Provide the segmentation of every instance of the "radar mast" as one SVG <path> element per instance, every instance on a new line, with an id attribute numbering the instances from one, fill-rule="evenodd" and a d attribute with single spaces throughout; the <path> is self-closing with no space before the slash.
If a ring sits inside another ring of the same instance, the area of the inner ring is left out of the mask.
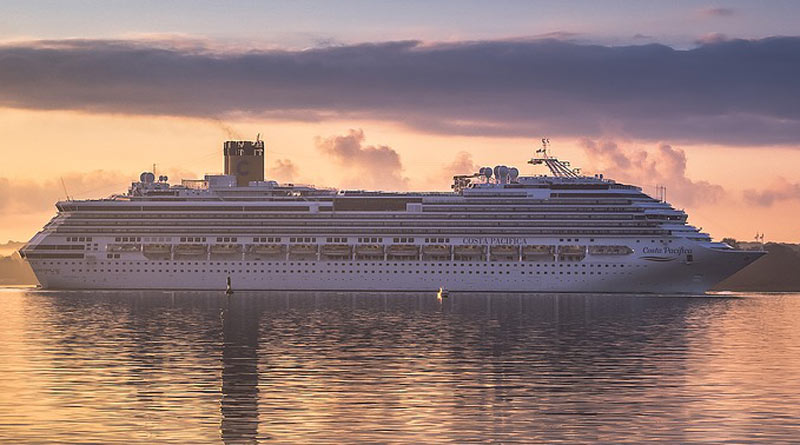
<path id="1" fill-rule="evenodd" d="M 577 170 L 570 167 L 570 163 L 567 161 L 561 161 L 558 159 L 549 155 L 548 150 L 550 143 L 549 138 L 542 138 L 542 148 L 535 150 L 536 157 L 531 158 L 527 163 L 534 165 L 539 165 L 543 164 L 547 166 L 555 177 L 575 178 L 579 178 L 580 176 Z"/>

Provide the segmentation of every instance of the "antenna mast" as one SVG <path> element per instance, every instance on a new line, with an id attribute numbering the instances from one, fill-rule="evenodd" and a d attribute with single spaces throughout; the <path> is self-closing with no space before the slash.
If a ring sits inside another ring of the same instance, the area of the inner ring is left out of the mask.
<path id="1" fill-rule="evenodd" d="M 61 182 L 67 201 L 72 201 L 72 199 L 68 193 L 65 183 L 65 182 L 63 179 L 63 177 L 60 177 Z"/>
<path id="2" fill-rule="evenodd" d="M 532 158 L 528 161 L 529 164 L 536 165 L 544 164 L 549 168 L 553 176 L 563 178 L 579 178 L 580 176 L 577 172 L 570 167 L 570 163 L 567 161 L 561 161 L 556 158 L 549 155 L 548 150 L 550 143 L 548 138 L 542 138 L 542 148 L 536 150 L 535 153 L 541 156 Z"/>
<path id="3" fill-rule="evenodd" d="M 660 202 L 665 203 L 667 202 L 667 187 L 664 185 L 656 185 L 656 193 L 658 198 Z"/>

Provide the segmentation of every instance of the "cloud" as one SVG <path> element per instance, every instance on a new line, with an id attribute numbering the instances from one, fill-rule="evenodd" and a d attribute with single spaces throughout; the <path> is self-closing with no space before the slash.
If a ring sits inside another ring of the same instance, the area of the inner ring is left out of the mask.
<path id="1" fill-rule="evenodd" d="M 444 167 L 445 171 L 448 176 L 448 180 L 455 175 L 460 175 L 476 173 L 481 168 L 474 163 L 471 154 L 462 150 L 461 152 L 457 153 L 456 158 L 449 164 Z"/>
<path id="2" fill-rule="evenodd" d="M 7 215 L 24 215 L 49 212 L 55 214 L 56 210 L 54 206 L 57 201 L 65 199 L 64 189 L 60 178 L 53 178 L 43 181 L 23 180 L 4 177 L 0 177 L 0 213 Z M 120 173 L 101 170 L 96 170 L 82 174 L 76 173 L 64 175 L 63 180 L 68 192 L 72 198 L 77 199 L 90 197 L 95 198 L 125 191 L 130 182 L 134 179 Z"/>
<path id="3" fill-rule="evenodd" d="M 748 203 L 764 207 L 768 207 L 777 202 L 791 200 L 800 200 L 800 183 L 792 183 L 783 178 L 778 178 L 775 183 L 763 190 L 748 189 L 743 192 L 744 198 Z"/>
<path id="4" fill-rule="evenodd" d="M 715 32 L 711 32 L 713 33 L 708 33 L 701 36 L 695 41 L 696 44 L 701 45 L 708 45 L 719 44 L 728 41 L 729 39 L 726 34 Z"/>
<path id="5" fill-rule="evenodd" d="M 453 176 L 458 175 L 466 175 L 475 173 L 481 168 L 473 160 L 472 155 L 468 152 L 462 151 L 457 153 L 453 161 L 436 170 L 434 174 L 428 177 L 423 183 L 427 186 L 434 189 L 449 189 L 452 184 Z"/>
<path id="6" fill-rule="evenodd" d="M 800 111 L 794 98 L 800 97 L 800 37 L 783 37 L 757 40 L 704 40 L 700 47 L 684 50 L 658 44 L 630 46 L 589 45 L 554 39 L 475 41 L 432 43 L 409 41 L 330 46 L 301 50 L 259 49 L 245 52 L 192 42 L 172 45 L 144 40 L 71 40 L 9 43 L 0 47 L 0 106 L 37 109 L 67 109 L 91 112 L 172 115 L 219 118 L 231 115 L 314 121 L 334 118 L 377 119 L 398 122 L 422 131 L 449 134 L 526 137 L 582 136 L 599 138 L 616 135 L 637 139 L 742 145 L 797 144 L 800 140 Z"/>
<path id="7" fill-rule="evenodd" d="M 704 181 L 694 181 L 686 176 L 687 157 L 683 150 L 663 143 L 650 150 L 635 148 L 622 149 L 616 142 L 608 140 L 599 141 L 584 139 L 581 144 L 588 158 L 592 168 L 598 172 L 606 174 L 613 179 L 645 187 L 645 192 L 653 193 L 646 188 L 661 185 L 667 186 L 668 198 L 671 202 L 689 206 L 699 202 L 712 203 L 720 199 L 725 191 L 721 186 Z"/>
<path id="8" fill-rule="evenodd" d="M 409 180 L 402 176 L 402 164 L 398 153 L 389 146 L 364 146 L 365 136 L 363 130 L 350 129 L 346 135 L 334 136 L 325 138 L 317 137 L 315 142 L 317 149 L 326 155 L 334 159 L 340 166 L 354 175 L 348 182 L 359 187 L 374 188 L 401 189 L 407 188 Z"/>
<path id="9" fill-rule="evenodd" d="M 268 179 L 273 179 L 282 182 L 290 183 L 294 181 L 297 176 L 298 170 L 295 164 L 290 159 L 279 159 L 275 161 L 275 166 L 268 169 Z"/>
<path id="10" fill-rule="evenodd" d="M 731 8 L 719 7 L 709 7 L 698 10 L 698 14 L 703 17 L 715 18 L 726 17 L 730 17 L 735 15 L 735 10 Z"/>

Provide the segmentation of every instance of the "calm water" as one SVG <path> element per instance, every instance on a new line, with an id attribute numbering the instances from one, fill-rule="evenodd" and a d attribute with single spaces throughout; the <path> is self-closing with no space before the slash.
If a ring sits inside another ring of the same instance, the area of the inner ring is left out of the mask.
<path id="1" fill-rule="evenodd" d="M 230 301 L 216 293 L 55 292 L 0 290 L 3 313 L 0 329 L 0 440 L 16 442 L 171 443 L 233 443 L 454 442 L 639 442 L 653 438 L 673 442 L 792 442 L 800 438 L 800 295 L 755 295 L 678 298 L 667 297 L 539 295 L 454 295 L 439 305 L 434 295 L 237 293 Z"/>

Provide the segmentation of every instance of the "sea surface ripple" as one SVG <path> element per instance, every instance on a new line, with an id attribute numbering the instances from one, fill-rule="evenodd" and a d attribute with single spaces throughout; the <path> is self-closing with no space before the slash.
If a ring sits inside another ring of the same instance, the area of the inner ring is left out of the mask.
<path id="1" fill-rule="evenodd" d="M 800 294 L 691 296 L 454 294 L 440 303 L 435 294 L 369 293 L 237 293 L 232 297 L 210 292 L 66 292 L 7 289 L 0 291 L 0 441 L 18 443 L 432 443 L 582 443 L 589 442 L 638 443 L 654 440 L 676 443 L 790 443 L 800 437 Z"/>

